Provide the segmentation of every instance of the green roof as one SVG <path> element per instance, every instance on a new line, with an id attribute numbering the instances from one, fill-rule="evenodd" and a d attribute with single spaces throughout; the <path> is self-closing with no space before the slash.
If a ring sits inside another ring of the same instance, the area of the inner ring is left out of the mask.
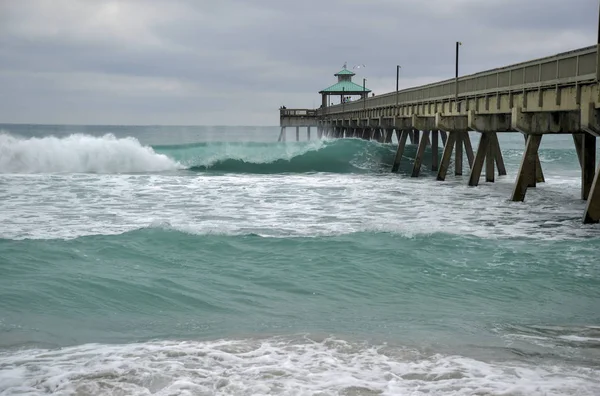
<path id="1" fill-rule="evenodd" d="M 342 70 L 335 74 L 334 75 L 334 76 L 343 75 L 356 75 L 353 72 L 348 70 L 344 67 Z"/>
<path id="2" fill-rule="evenodd" d="M 363 93 L 363 88 L 362 86 L 350 81 L 341 81 L 319 92 L 320 93 L 341 93 L 339 94 L 346 93 L 348 94 L 353 93 Z M 372 92 L 367 88 L 365 88 L 364 92 Z"/>

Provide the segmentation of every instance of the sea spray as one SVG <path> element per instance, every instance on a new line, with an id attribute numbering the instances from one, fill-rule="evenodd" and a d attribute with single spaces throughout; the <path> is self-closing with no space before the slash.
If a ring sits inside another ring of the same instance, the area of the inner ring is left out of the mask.
<path id="1" fill-rule="evenodd" d="M 52 136 L 23 139 L 4 133 L 0 137 L 0 173 L 118 173 L 151 172 L 174 170 L 182 167 L 177 162 L 162 154 L 157 154 L 150 146 L 142 146 L 136 138 L 116 138 L 112 133 L 99 137 L 80 134 L 75 134 L 61 138 Z"/>

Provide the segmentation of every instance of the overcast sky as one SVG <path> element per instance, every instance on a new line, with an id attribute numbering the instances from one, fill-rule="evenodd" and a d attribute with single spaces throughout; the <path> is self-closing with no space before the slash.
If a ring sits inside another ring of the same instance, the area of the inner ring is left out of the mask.
<path id="1" fill-rule="evenodd" d="M 367 87 L 379 94 L 395 90 L 396 64 L 402 65 L 400 87 L 408 87 L 453 77 L 455 41 L 461 41 L 460 73 L 466 74 L 596 44 L 599 0 L 207 0 L 0 0 L 0 123 L 130 124 L 147 125 L 278 125 L 278 106 L 307 108 L 321 105 L 318 91 L 336 82 L 334 75 L 346 61 L 349 67 L 364 63 L 354 79 L 358 84 L 367 77 Z"/>

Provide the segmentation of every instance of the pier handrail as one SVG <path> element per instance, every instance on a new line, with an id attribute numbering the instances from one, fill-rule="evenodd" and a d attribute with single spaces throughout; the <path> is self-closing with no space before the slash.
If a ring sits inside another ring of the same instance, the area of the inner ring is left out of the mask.
<path id="1" fill-rule="evenodd" d="M 313 109 L 280 109 L 280 117 L 303 117 L 301 116 L 308 117 L 316 117 L 317 115 L 317 110 Z"/>
<path id="2" fill-rule="evenodd" d="M 499 92 L 516 91 L 549 86 L 579 83 L 596 79 L 597 46 L 594 45 L 546 57 L 463 76 L 458 79 L 458 92 L 459 100 L 478 95 L 495 94 Z M 317 110 L 319 115 L 323 115 L 381 107 L 394 106 L 397 100 L 399 104 L 411 104 L 437 100 L 454 100 L 456 85 L 455 79 L 448 79 L 442 81 L 392 92 L 347 103 L 343 106 L 340 104 Z"/>

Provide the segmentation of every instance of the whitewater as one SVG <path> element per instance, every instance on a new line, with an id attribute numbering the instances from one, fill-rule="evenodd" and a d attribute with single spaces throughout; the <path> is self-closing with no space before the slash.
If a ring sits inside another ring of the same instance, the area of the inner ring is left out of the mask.
<path id="1" fill-rule="evenodd" d="M 0 395 L 32 394 L 101 395 L 248 394 L 313 395 L 600 395 L 600 269 L 597 258 L 600 227 L 581 224 L 580 171 L 570 137 L 547 137 L 539 151 L 547 182 L 529 190 L 523 204 L 508 201 L 523 150 L 523 136 L 513 133 L 499 136 L 509 175 L 473 188 L 467 186 L 468 173 L 438 183 L 430 169 L 430 148 L 419 178 L 410 178 L 416 146 L 408 145 L 399 174 L 390 173 L 397 146 L 354 139 L 277 143 L 278 127 L 1 126 L 0 131 Z"/>

